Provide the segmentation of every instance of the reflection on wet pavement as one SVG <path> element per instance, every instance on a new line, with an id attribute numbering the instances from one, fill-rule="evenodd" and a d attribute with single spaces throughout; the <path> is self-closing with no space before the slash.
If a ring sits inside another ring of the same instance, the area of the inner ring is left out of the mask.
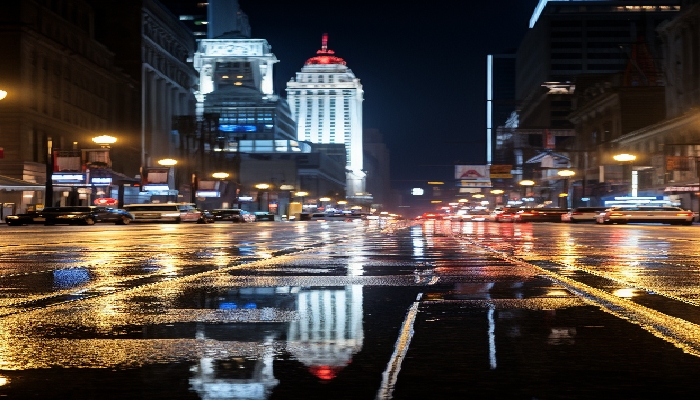
<path id="1" fill-rule="evenodd" d="M 425 224 L 390 229 L 359 224 L 279 224 L 270 229 L 236 226 L 197 227 L 207 234 L 195 235 L 191 227 L 152 228 L 175 243 L 164 247 L 146 231 L 142 246 L 117 240 L 101 249 L 55 240 L 56 249 L 29 256 L 38 265 L 44 258 L 51 263 L 33 270 L 15 263 L 0 276 L 3 283 L 0 324 L 0 395 L 19 398 L 123 398 L 357 399 L 472 398 L 584 398 L 617 396 L 623 398 L 682 397 L 700 388 L 695 376 L 700 364 L 692 344 L 700 341 L 696 325 L 700 319 L 692 301 L 680 308 L 668 282 L 684 273 L 661 270 L 680 263 L 689 266 L 698 259 L 676 251 L 693 246 L 683 240 L 655 241 L 643 229 L 613 236 L 607 249 L 585 251 L 594 243 L 583 227 L 551 229 L 530 224 Z M 5 260 L 20 260 L 18 254 L 4 254 Z M 647 253 L 634 255 L 633 246 Z"/>

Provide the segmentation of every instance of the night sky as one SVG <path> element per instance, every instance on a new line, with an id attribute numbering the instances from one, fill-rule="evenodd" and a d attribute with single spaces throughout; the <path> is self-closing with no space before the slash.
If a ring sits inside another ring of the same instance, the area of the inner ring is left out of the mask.
<path id="1" fill-rule="evenodd" d="M 529 19 L 538 0 L 441 1 L 409 2 L 366 0 L 342 1 L 239 0 L 240 7 L 249 17 L 253 38 L 267 39 L 280 63 L 275 65 L 275 91 L 286 98 L 286 84 L 320 48 L 322 33 L 329 33 L 328 46 L 347 62 L 348 66 L 360 80 L 364 89 L 363 128 L 378 128 L 391 154 L 392 186 L 400 190 L 428 180 L 448 180 L 453 178 L 454 164 L 485 164 L 485 142 L 486 55 L 515 51 L 528 27 Z"/>

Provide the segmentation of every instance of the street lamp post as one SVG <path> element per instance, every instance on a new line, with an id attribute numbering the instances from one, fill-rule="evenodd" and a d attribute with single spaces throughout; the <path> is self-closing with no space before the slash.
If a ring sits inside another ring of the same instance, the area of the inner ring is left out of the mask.
<path id="1" fill-rule="evenodd" d="M 44 202 L 46 207 L 53 207 L 53 160 L 53 143 L 51 137 L 47 137 L 46 140 L 47 147 L 46 170 L 45 196 Z"/>
<path id="2" fill-rule="evenodd" d="M 622 154 L 618 154 L 612 157 L 614 160 L 622 163 L 623 175 L 623 182 L 626 186 L 629 178 L 629 182 L 635 187 L 631 188 L 631 197 L 636 197 L 636 182 L 632 182 L 631 172 L 629 171 L 631 164 L 637 157 L 634 155 L 623 153 Z"/>
<path id="3" fill-rule="evenodd" d="M 521 201 L 523 201 L 523 204 L 527 193 L 527 187 L 535 186 L 535 182 L 531 180 L 523 180 L 518 183 L 521 187 Z"/>
<path id="4" fill-rule="evenodd" d="M 165 158 L 157 161 L 158 164 L 165 167 L 168 167 L 168 199 L 169 197 L 171 185 L 171 176 L 172 178 L 172 183 L 173 183 L 172 187 L 175 187 L 174 166 L 177 165 L 178 161 L 174 159 L 169 158 Z"/>
<path id="5" fill-rule="evenodd" d="M 302 212 L 303 214 L 304 198 L 306 195 L 307 197 L 309 193 L 304 191 L 300 191 L 293 194 L 297 197 L 299 197 L 301 198 Z"/>
<path id="6" fill-rule="evenodd" d="M 317 200 L 320 202 L 321 208 L 325 213 L 326 211 L 326 207 L 324 207 L 324 202 L 327 203 L 331 201 L 331 198 L 329 197 L 322 197 Z"/>
<path id="7" fill-rule="evenodd" d="M 258 210 L 261 211 L 268 211 L 269 209 L 267 203 L 266 205 L 264 209 L 263 210 L 262 203 L 263 205 L 263 200 L 267 200 L 268 199 L 264 199 L 265 195 L 270 187 L 270 184 L 264 183 L 260 183 L 255 185 L 255 188 L 258 189 Z"/>
<path id="8" fill-rule="evenodd" d="M 504 190 L 500 189 L 494 189 L 489 192 L 494 196 L 494 206 L 498 205 L 503 203 L 502 195 L 504 194 Z"/>
<path id="9" fill-rule="evenodd" d="M 101 135 L 90 139 L 96 144 L 100 146 L 100 150 L 89 151 L 89 157 L 88 162 L 93 163 L 90 167 L 90 171 L 89 178 L 93 181 L 88 183 L 96 193 L 98 184 L 93 183 L 96 178 L 109 178 L 107 186 L 107 197 L 111 197 L 112 176 L 111 172 L 112 164 L 110 150 L 112 144 L 116 143 L 117 138 L 107 135 Z M 123 201 L 123 183 L 118 186 L 118 204 L 121 205 Z M 108 176 L 100 172 L 100 168 L 94 163 L 103 163 L 104 168 L 108 169 Z"/>
<path id="10" fill-rule="evenodd" d="M 559 196 L 561 201 L 562 199 L 565 200 L 565 207 L 561 208 L 570 208 L 572 205 L 572 201 L 569 197 L 570 177 L 575 175 L 575 172 L 570 170 L 561 170 L 556 173 L 560 176 L 565 178 L 564 182 L 564 186 L 562 192 Z M 560 205 L 561 207 L 561 202 Z"/>

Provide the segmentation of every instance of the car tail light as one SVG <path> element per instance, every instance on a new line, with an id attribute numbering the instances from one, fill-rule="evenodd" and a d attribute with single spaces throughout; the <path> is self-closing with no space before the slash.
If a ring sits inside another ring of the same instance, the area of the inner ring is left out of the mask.
<path id="1" fill-rule="evenodd" d="M 691 216 L 694 214 L 691 212 L 680 212 L 675 215 L 679 216 Z"/>

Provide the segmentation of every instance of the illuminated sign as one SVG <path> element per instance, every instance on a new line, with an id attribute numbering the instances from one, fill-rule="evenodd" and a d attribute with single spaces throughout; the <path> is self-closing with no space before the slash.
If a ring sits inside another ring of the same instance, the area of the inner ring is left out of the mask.
<path id="1" fill-rule="evenodd" d="M 112 178 L 110 177 L 95 177 L 90 179 L 93 184 L 100 185 L 110 185 L 112 182 Z"/>
<path id="2" fill-rule="evenodd" d="M 62 182 L 82 182 L 84 178 L 85 177 L 81 174 L 54 174 L 52 175 L 52 179 L 53 181 Z"/>
<path id="3" fill-rule="evenodd" d="M 241 196 L 237 199 L 240 201 L 253 201 L 253 197 L 251 196 Z"/>
<path id="4" fill-rule="evenodd" d="M 167 185 L 148 185 L 148 184 L 143 186 L 143 190 L 148 191 L 167 191 L 169 190 L 169 186 Z"/>
<path id="5" fill-rule="evenodd" d="M 223 124 L 219 125 L 219 130 L 225 132 L 256 132 L 257 130 L 257 126 L 255 125 L 238 125 L 226 124 Z"/>
<path id="6" fill-rule="evenodd" d="M 220 197 L 220 192 L 218 191 L 209 191 L 199 190 L 201 191 L 196 191 L 196 196 L 199 197 L 207 198 L 208 197 Z"/>
<path id="7" fill-rule="evenodd" d="M 420 196 L 424 194 L 424 189 L 420 188 L 415 188 L 411 189 L 411 194 L 416 196 Z"/>
<path id="8" fill-rule="evenodd" d="M 455 178 L 457 181 L 456 186 L 460 187 L 483 188 L 487 188 L 492 186 L 490 176 L 489 166 L 485 165 L 455 165 Z"/>

